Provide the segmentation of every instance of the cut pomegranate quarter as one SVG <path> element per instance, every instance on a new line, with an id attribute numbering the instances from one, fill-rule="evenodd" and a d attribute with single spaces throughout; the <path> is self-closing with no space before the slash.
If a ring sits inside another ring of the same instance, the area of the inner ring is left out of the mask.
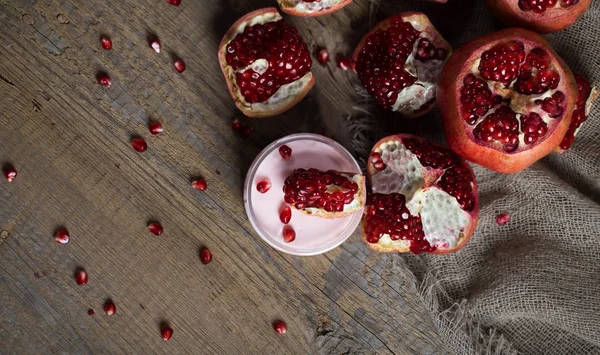
<path id="1" fill-rule="evenodd" d="M 578 88 L 578 96 L 576 106 L 573 112 L 570 124 L 567 133 L 556 150 L 559 154 L 570 148 L 574 141 L 575 137 L 579 131 L 583 122 L 585 122 L 591 111 L 593 103 L 597 100 L 599 93 L 596 88 L 591 86 L 589 82 L 580 74 L 575 74 L 575 77 Z"/>
<path id="2" fill-rule="evenodd" d="M 246 115 L 252 117 L 267 117 L 276 115 L 285 111 L 292 107 L 305 97 L 314 84 L 314 79 L 310 70 L 312 63 L 311 56 L 306 44 L 300 37 L 296 29 L 288 25 L 274 7 L 254 11 L 240 18 L 226 33 L 220 44 L 218 54 L 220 65 L 230 93 L 237 107 Z"/>
<path id="3" fill-rule="evenodd" d="M 277 0 L 282 11 L 297 16 L 318 16 L 332 13 L 344 7 L 352 2 L 352 0 Z"/>
<path id="4" fill-rule="evenodd" d="M 451 151 L 419 137 L 404 134 L 386 137 L 377 143 L 371 153 L 367 169 L 372 191 L 367 202 L 363 219 L 363 238 L 370 247 L 379 252 L 447 253 L 456 251 L 464 246 L 471 237 L 476 227 L 479 211 L 477 186 L 474 174 L 468 164 Z"/>
<path id="5" fill-rule="evenodd" d="M 435 106 L 436 85 L 439 75 L 451 51 L 451 47 L 433 26 L 426 15 L 416 12 L 397 14 L 381 22 L 365 36 L 354 51 L 353 59 L 356 64 L 356 71 L 363 85 L 368 91 L 384 109 L 396 111 L 408 118 L 419 117 L 431 110 Z"/>
<path id="6" fill-rule="evenodd" d="M 337 218 L 349 215 L 358 211 L 364 207 L 366 192 L 364 175 L 351 173 L 341 173 L 334 171 L 329 171 L 325 172 L 315 169 L 296 169 L 285 181 L 283 189 L 285 195 L 283 200 L 291 206 L 307 214 L 328 218 Z"/>
<path id="7" fill-rule="evenodd" d="M 565 28 L 576 22 L 587 10 L 590 6 L 592 0 L 485 0 L 485 2 L 496 16 L 503 22 L 511 26 L 522 27 L 542 33 L 547 33 L 557 31 Z"/>
<path id="8" fill-rule="evenodd" d="M 476 39 L 463 45 L 451 56 L 440 77 L 437 98 L 447 142 L 452 150 L 464 158 L 498 172 L 513 173 L 524 169 L 554 150 L 565 136 L 577 101 L 577 85 L 571 71 L 545 40 L 536 33 L 520 29 L 506 29 Z"/>

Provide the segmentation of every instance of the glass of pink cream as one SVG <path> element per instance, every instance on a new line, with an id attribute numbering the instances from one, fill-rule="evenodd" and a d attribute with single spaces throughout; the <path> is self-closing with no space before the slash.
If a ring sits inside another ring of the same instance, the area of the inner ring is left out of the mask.
<path id="1" fill-rule="evenodd" d="M 292 208 L 292 216 L 288 226 L 292 227 L 296 234 L 295 240 L 289 243 L 284 242 L 283 229 L 286 225 L 281 222 L 279 217 L 281 210 L 285 206 L 283 188 L 285 179 L 297 168 L 315 168 L 323 171 L 334 170 L 341 172 L 360 173 L 361 169 L 357 162 L 345 148 L 333 140 L 317 134 L 302 133 L 290 135 L 277 140 L 270 144 L 256 157 L 247 174 L 244 186 L 244 204 L 249 219 L 258 235 L 267 243 L 276 249 L 289 254 L 305 256 L 317 255 L 329 251 L 343 243 L 356 229 L 362 219 L 362 210 L 346 217 L 330 219 L 307 215 Z M 264 180 L 270 180 L 271 188 L 264 194 L 257 190 L 257 184 Z M 291 157 L 284 161 L 278 149 L 283 145 L 287 145 L 292 151 Z"/>

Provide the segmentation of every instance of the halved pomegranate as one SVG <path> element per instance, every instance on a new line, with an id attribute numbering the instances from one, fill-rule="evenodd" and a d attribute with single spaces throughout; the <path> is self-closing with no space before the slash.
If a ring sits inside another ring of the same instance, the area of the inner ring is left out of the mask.
<path id="1" fill-rule="evenodd" d="M 463 247 L 471 237 L 475 230 L 479 213 L 479 203 L 476 179 L 469 165 L 450 150 L 416 136 L 403 134 L 386 137 L 378 142 L 371 152 L 367 169 L 372 194 L 368 198 L 363 219 L 363 238 L 372 249 L 381 252 L 427 252 L 440 254 L 453 252 Z"/>
<path id="2" fill-rule="evenodd" d="M 334 171 L 329 171 L 325 172 L 312 168 L 307 170 L 303 169 L 296 169 L 285 181 L 283 189 L 285 195 L 283 200 L 291 206 L 309 215 L 314 215 L 326 218 L 336 218 L 345 216 L 356 212 L 364 207 L 366 192 L 364 175 L 351 173 L 342 173 Z"/>
<path id="3" fill-rule="evenodd" d="M 585 12 L 589 7 L 592 0 L 485 0 L 486 3 L 498 18 L 507 25 L 521 27 L 536 31 L 542 33 L 547 33 L 557 31 L 565 28 L 576 22 Z"/>
<path id="4" fill-rule="evenodd" d="M 580 74 L 575 74 L 575 78 L 578 86 L 578 96 L 576 106 L 573 112 L 569 128 L 565 136 L 556 150 L 560 154 L 565 150 L 569 149 L 573 142 L 582 125 L 587 119 L 593 104 L 597 99 L 600 94 L 596 88 L 591 86 L 589 82 Z"/>
<path id="5" fill-rule="evenodd" d="M 305 97 L 314 84 L 314 79 L 310 70 L 312 63 L 310 53 L 306 44 L 300 37 L 296 29 L 288 25 L 275 8 L 266 8 L 251 12 L 235 22 L 222 39 L 218 52 L 220 65 L 230 92 L 238 108 L 246 115 L 252 117 L 270 117 L 286 111 Z"/>
<path id="6" fill-rule="evenodd" d="M 332 13 L 344 7 L 353 1 L 351 0 L 277 0 L 282 11 L 297 16 L 318 16 Z"/>
<path id="7" fill-rule="evenodd" d="M 436 83 L 444 65 L 451 52 L 451 47 L 442 36 L 438 33 L 425 14 L 417 12 L 397 14 L 381 22 L 364 37 L 355 50 L 352 58 L 356 65 L 355 69 L 363 85 L 384 109 L 389 109 L 397 111 L 406 117 L 419 117 L 431 110 L 435 106 Z"/>
<path id="8" fill-rule="evenodd" d="M 447 141 L 451 149 L 464 158 L 498 172 L 511 173 L 524 169 L 554 150 L 565 136 L 577 98 L 577 86 L 572 72 L 546 41 L 536 33 L 521 29 L 506 29 L 476 39 L 463 45 L 451 56 L 442 73 L 438 85 L 437 100 Z"/>

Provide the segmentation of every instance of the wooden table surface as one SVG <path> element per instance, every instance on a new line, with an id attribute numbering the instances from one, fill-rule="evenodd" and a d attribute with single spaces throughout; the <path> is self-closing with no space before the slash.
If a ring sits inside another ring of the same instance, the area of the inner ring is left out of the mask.
<path id="1" fill-rule="evenodd" d="M 242 198 L 242 183 L 250 163 L 260 150 L 275 139 L 294 132 L 326 133 L 347 145 L 348 140 L 338 128 L 347 115 L 339 97 L 353 95 L 351 73 L 314 64 L 317 86 L 299 106 L 273 119 L 242 119 L 228 93 L 216 58 L 218 42 L 229 26 L 243 13 L 272 4 L 276 1 L 222 0 L 184 0 L 178 8 L 162 0 L 115 1 L 101 0 L 1 0 L 0 5 L 0 163 L 12 162 L 20 174 L 14 183 L 0 182 L 0 354 L 85 353 L 172 353 L 249 354 L 370 353 L 423 354 L 445 352 L 398 255 L 382 255 L 369 251 L 357 232 L 339 248 L 318 257 L 295 257 L 273 250 L 256 235 L 245 215 Z M 356 0 L 347 9 L 322 18 L 287 18 L 301 33 L 312 49 L 325 46 L 333 53 L 348 53 L 358 41 L 353 31 L 365 34 L 371 22 L 369 0 Z M 231 120 L 237 117 L 256 129 L 246 141 L 232 132 Z M 54 232 L 62 226 L 69 228 L 72 242 L 63 246 L 54 242 Z M 141 155 L 129 145 L 132 136 L 145 137 L 150 149 Z M 166 231 L 159 238 L 149 234 L 145 224 L 154 218 L 162 223 Z M 150 118 L 162 122 L 167 132 L 161 136 L 150 136 L 147 127 Z M 87 285 L 78 287 L 72 275 L 79 266 L 90 273 Z M 209 183 L 205 193 L 191 189 L 190 178 L 202 175 Z M 104 70 L 114 79 L 109 90 L 95 83 L 95 75 Z M 287 335 L 276 335 L 270 323 L 281 318 L 290 326 Z M 167 343 L 160 336 L 160 323 L 168 322 L 174 330 L 174 337 Z M 159 35 L 164 51 L 158 55 L 147 44 L 148 36 Z M 204 266 L 198 259 L 201 247 L 211 248 L 214 262 Z M 117 305 L 117 314 L 109 319 L 101 309 L 108 298 Z M 173 57 L 184 58 L 188 69 L 181 75 L 171 66 Z M 102 50 L 98 39 L 104 34 L 113 38 L 113 51 Z M 323 110 L 336 110 L 323 121 Z"/>

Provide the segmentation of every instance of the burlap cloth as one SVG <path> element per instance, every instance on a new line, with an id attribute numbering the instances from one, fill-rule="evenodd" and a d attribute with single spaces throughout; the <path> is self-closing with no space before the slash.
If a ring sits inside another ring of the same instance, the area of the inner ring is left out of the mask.
<path id="1" fill-rule="evenodd" d="M 473 165 L 478 180 L 481 204 L 480 221 L 475 235 L 465 248 L 453 255 L 399 255 L 420 286 L 422 300 L 432 314 L 439 333 L 445 341 L 448 351 L 456 354 L 509 353 L 538 354 L 600 354 L 600 103 L 597 103 L 571 149 L 562 155 L 552 154 L 518 174 L 504 175 Z M 416 0 L 371 1 L 372 23 L 402 11 L 424 11 L 454 47 L 477 36 L 503 28 L 480 0 L 451 0 L 445 5 L 424 3 Z M 391 133 L 406 132 L 415 133 L 440 142 L 444 142 L 437 111 L 415 122 L 407 122 L 395 115 L 379 111 L 369 99 L 354 104 L 347 120 L 349 138 L 338 132 L 333 135 L 343 141 L 363 160 L 376 140 Z M 545 36 L 574 71 L 583 74 L 598 86 L 600 82 L 600 1 L 596 0 L 583 18 L 570 28 Z M 508 212 L 512 218 L 506 226 L 497 226 L 495 216 L 501 212 Z"/>

